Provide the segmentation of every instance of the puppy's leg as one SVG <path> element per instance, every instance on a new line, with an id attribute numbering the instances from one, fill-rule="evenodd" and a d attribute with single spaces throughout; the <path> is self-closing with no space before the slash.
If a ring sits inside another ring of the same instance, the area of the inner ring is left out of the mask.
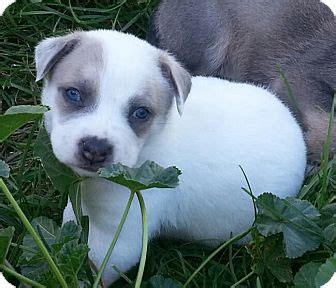
<path id="1" fill-rule="evenodd" d="M 114 248 L 113 252 L 103 275 L 104 284 L 110 284 L 117 280 L 120 276 L 118 270 L 125 273 L 139 262 L 142 246 L 142 241 L 141 220 L 135 219 L 128 219 Z M 89 255 L 91 260 L 95 265 L 99 269 L 111 243 L 115 233 L 112 233 L 106 229 L 100 229 L 96 227 L 92 227 L 90 231 L 90 241 L 89 245 L 91 249 Z M 113 232 L 115 232 L 117 227 L 114 227 Z M 106 237 L 106 234 L 111 237 Z M 137 227 L 140 226 L 140 229 Z"/>
<path id="2" fill-rule="evenodd" d="M 93 180 L 86 182 L 85 189 L 90 189 L 82 192 L 83 208 L 83 214 L 89 215 L 90 224 L 89 239 L 89 244 L 90 250 L 89 255 L 91 260 L 98 267 L 100 267 L 116 232 L 130 195 L 128 190 L 121 186 L 103 182 L 96 186 L 98 180 Z M 117 280 L 120 276 L 118 272 L 112 267 L 116 266 L 118 270 L 125 273 L 139 262 L 142 248 L 142 220 L 139 203 L 135 196 L 124 225 L 104 273 L 103 277 L 105 283 L 109 284 Z M 165 214 L 166 195 L 162 191 L 158 190 L 155 191 L 147 190 L 142 192 L 146 205 L 148 220 L 148 233 L 149 239 L 158 234 Z"/>

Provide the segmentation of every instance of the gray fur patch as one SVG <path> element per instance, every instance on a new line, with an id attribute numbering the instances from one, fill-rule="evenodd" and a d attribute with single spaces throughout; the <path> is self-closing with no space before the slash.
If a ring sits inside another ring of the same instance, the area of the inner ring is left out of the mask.
<path id="1" fill-rule="evenodd" d="M 101 45 L 98 41 L 88 37 L 83 34 L 80 39 L 80 43 L 68 54 L 61 59 L 50 73 L 50 80 L 59 90 L 58 105 L 66 116 L 68 114 L 86 111 L 91 111 L 98 105 L 100 92 L 100 74 L 103 69 L 103 49 Z M 75 104 L 67 101 L 65 91 L 69 88 L 75 88 L 80 92 L 82 100 L 81 103 Z"/>

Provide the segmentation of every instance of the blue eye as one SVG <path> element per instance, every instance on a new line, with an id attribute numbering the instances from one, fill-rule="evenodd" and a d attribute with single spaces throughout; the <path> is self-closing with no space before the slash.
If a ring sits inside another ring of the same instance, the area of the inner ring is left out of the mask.
<path id="1" fill-rule="evenodd" d="M 149 110 L 148 110 L 145 108 L 141 107 L 137 109 L 133 112 L 132 116 L 135 118 L 142 120 L 144 120 L 148 118 L 150 114 Z"/>
<path id="2" fill-rule="evenodd" d="M 77 103 L 81 101 L 81 97 L 80 93 L 77 89 L 73 88 L 70 88 L 65 91 L 66 95 L 67 98 L 72 102 L 73 102 Z"/>

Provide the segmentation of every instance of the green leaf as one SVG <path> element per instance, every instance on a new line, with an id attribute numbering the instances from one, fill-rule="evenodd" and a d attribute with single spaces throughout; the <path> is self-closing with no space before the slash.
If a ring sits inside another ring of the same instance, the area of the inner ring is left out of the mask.
<path id="1" fill-rule="evenodd" d="M 60 228 L 52 220 L 45 217 L 40 217 L 33 220 L 32 223 L 33 227 L 39 231 L 40 235 L 47 247 L 49 247 L 50 253 L 55 260 L 70 287 L 79 287 L 79 282 L 84 284 L 88 281 L 87 277 L 86 270 L 90 271 L 89 263 L 87 260 L 87 256 L 89 249 L 86 244 L 79 244 L 82 232 L 82 228 L 73 221 L 67 222 Z M 24 248 L 20 266 L 22 274 L 48 287 L 59 287 L 58 282 L 50 271 L 50 269 L 44 257 L 39 250 L 30 235 L 26 235 L 24 238 L 23 243 Z M 80 274 L 81 276 L 81 280 L 77 275 L 82 267 L 83 269 Z"/>
<path id="2" fill-rule="evenodd" d="M 18 231 L 18 233 L 21 233 L 23 229 L 23 227 L 22 223 L 14 209 L 10 206 L 3 204 L 0 203 L 0 225 L 3 224 L 7 226 L 14 226 L 16 231 Z"/>
<path id="3" fill-rule="evenodd" d="M 61 208 L 64 209 L 67 203 L 70 186 L 77 182 L 79 178 L 79 176 L 73 172 L 70 168 L 59 162 L 53 153 L 49 137 L 45 129 L 41 129 L 38 135 L 37 139 L 35 143 L 35 151 L 36 155 L 38 155 L 42 162 L 43 166 L 53 185 L 62 195 L 62 201 Z"/>
<path id="4" fill-rule="evenodd" d="M 270 271 L 279 281 L 284 283 L 291 282 L 293 278 L 292 273 L 291 267 L 291 263 L 290 259 L 286 258 L 285 256 L 283 244 L 281 237 L 268 237 L 262 251 L 263 256 L 263 261 L 265 265 Z"/>
<path id="5" fill-rule="evenodd" d="M 21 272 L 24 276 L 37 282 L 48 287 L 55 287 L 55 281 L 57 284 L 57 279 L 54 278 L 54 275 L 49 266 L 47 262 L 43 262 L 44 258 L 42 256 L 38 257 L 34 257 L 31 261 L 29 265 L 21 265 L 20 268 Z"/>
<path id="6" fill-rule="evenodd" d="M 41 115 L 45 113 L 49 110 L 48 107 L 44 106 L 39 106 L 23 105 L 19 105 L 17 106 L 13 106 L 8 109 L 4 114 L 4 115 L 23 114 L 34 114 Z"/>
<path id="7" fill-rule="evenodd" d="M 324 241 L 336 251 L 336 223 L 332 223 L 334 224 L 331 224 L 323 230 L 323 235 L 325 240 Z"/>
<path id="8" fill-rule="evenodd" d="M 1 160 L 0 161 L 0 177 L 8 178 L 10 173 L 10 169 L 8 165 L 8 164 Z"/>
<path id="9" fill-rule="evenodd" d="M 319 268 L 322 264 L 311 262 L 301 267 L 301 268 L 297 273 L 295 276 L 294 280 L 295 288 L 317 288 L 315 284 L 315 278 Z"/>
<path id="10" fill-rule="evenodd" d="M 68 282 L 73 284 L 68 286 L 73 287 L 76 282 L 77 284 L 77 276 L 83 264 L 87 257 L 89 249 L 87 245 L 82 244 L 78 244 L 78 240 L 72 240 L 64 245 L 60 251 L 57 255 L 57 263 L 62 273 L 65 277 Z"/>
<path id="11" fill-rule="evenodd" d="M 271 194 L 267 193 L 259 196 L 256 202 L 258 209 L 258 213 L 256 221 L 256 226 L 258 230 L 262 235 L 267 236 L 279 233 L 283 233 L 284 241 L 285 243 L 286 255 L 291 258 L 301 257 L 305 252 L 317 249 L 323 240 L 322 230 L 316 223 L 319 219 L 320 214 L 319 214 L 318 210 L 307 201 L 291 198 L 281 199 Z"/>
<path id="12" fill-rule="evenodd" d="M 6 258 L 14 233 L 15 230 L 14 227 L 8 227 L 8 228 L 0 230 L 0 265 L 4 264 L 4 262 Z"/>
<path id="13" fill-rule="evenodd" d="M 7 110 L 4 115 L 0 115 L 0 142 L 2 142 L 12 134 L 16 130 L 21 127 L 28 122 L 37 120 L 42 118 L 43 114 L 48 111 L 48 108 L 43 106 L 33 106 L 24 105 L 20 106 L 14 106 Z"/>
<path id="14" fill-rule="evenodd" d="M 336 204 L 331 204 L 326 206 L 321 209 L 321 215 L 319 223 L 320 227 L 324 228 L 323 230 L 324 242 L 325 242 L 336 251 Z"/>
<path id="15" fill-rule="evenodd" d="M 253 269 L 258 275 L 263 277 L 263 279 L 270 277 L 266 272 L 270 272 L 272 278 L 276 277 L 280 282 L 284 283 L 291 282 L 293 278 L 292 273 L 291 266 L 291 262 L 289 258 L 286 258 L 284 250 L 283 237 L 281 234 L 277 234 L 265 238 L 260 236 L 259 237 L 255 244 L 248 247 L 247 248 L 248 253 L 252 256 L 254 265 Z"/>
<path id="16" fill-rule="evenodd" d="M 45 245 L 50 247 L 56 243 L 56 239 L 57 235 L 59 232 L 59 228 L 56 223 L 52 220 L 46 217 L 40 217 L 33 219 L 31 223 L 35 230 L 39 232 L 41 239 L 42 237 L 45 243 Z M 23 246 L 27 247 L 31 251 L 25 250 L 23 251 L 22 258 L 28 261 L 32 259 L 36 254 L 40 253 L 39 249 L 36 244 L 33 238 L 30 234 L 28 234 L 24 236 L 23 242 Z"/>
<path id="17" fill-rule="evenodd" d="M 59 243 L 66 243 L 73 240 L 78 240 L 80 239 L 82 230 L 80 226 L 78 225 L 73 221 L 69 221 L 62 226 L 56 238 L 56 242 Z"/>
<path id="18" fill-rule="evenodd" d="M 151 277 L 149 281 L 149 287 L 152 288 L 181 288 L 182 286 L 182 285 L 175 281 L 169 278 L 163 278 L 165 277 L 158 275 L 154 275 L 156 276 Z"/>
<path id="19" fill-rule="evenodd" d="M 320 287 L 330 281 L 330 280 L 336 272 L 336 254 L 334 254 L 334 256 L 328 259 L 327 259 L 326 263 L 323 264 L 319 267 L 315 280 L 316 287 Z"/>
<path id="20" fill-rule="evenodd" d="M 153 188 L 175 188 L 178 184 L 178 176 L 181 175 L 180 170 L 175 167 L 170 167 L 165 169 L 155 163 L 151 161 L 147 161 L 138 168 L 130 168 L 126 166 L 119 164 L 113 164 L 106 168 L 100 169 L 99 176 L 107 179 L 116 183 L 124 186 L 128 188 L 133 191 L 138 191 Z"/>
<path id="21" fill-rule="evenodd" d="M 336 204 L 331 204 L 322 208 L 320 212 L 321 214 L 320 221 L 320 226 L 324 228 L 328 227 L 329 225 L 334 224 L 336 223 Z"/>

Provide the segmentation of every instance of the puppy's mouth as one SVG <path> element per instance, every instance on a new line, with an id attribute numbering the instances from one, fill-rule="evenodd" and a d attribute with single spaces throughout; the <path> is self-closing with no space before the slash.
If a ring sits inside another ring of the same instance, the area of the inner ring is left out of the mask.
<path id="1" fill-rule="evenodd" d="M 104 166 L 104 164 L 100 164 L 96 163 L 98 164 L 88 164 L 80 165 L 77 167 L 83 170 L 85 170 L 89 172 L 93 172 L 97 173 L 99 169 L 103 168 L 107 166 L 107 162 Z"/>
<path id="2" fill-rule="evenodd" d="M 80 175 L 82 176 L 93 177 L 97 176 L 98 174 L 99 169 L 106 167 L 110 163 L 103 162 L 105 163 L 97 163 L 91 164 L 87 163 L 73 164 L 69 165 L 72 169 Z"/>

